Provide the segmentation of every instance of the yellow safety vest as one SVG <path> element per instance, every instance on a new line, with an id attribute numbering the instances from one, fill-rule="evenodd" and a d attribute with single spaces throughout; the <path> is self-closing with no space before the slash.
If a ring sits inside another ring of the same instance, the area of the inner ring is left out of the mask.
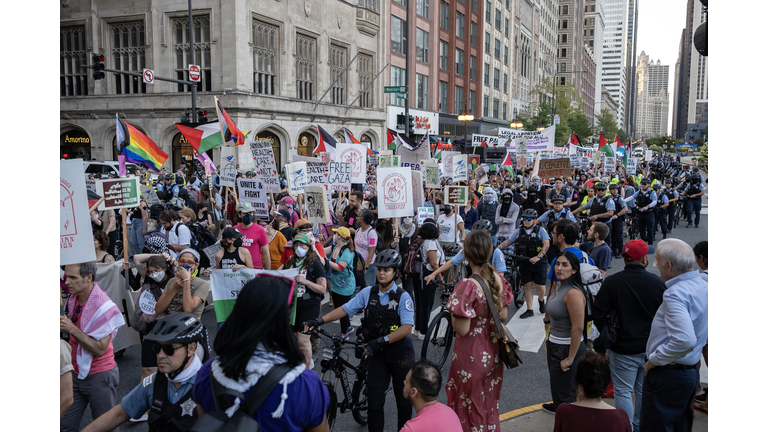
<path id="1" fill-rule="evenodd" d="M 587 194 L 582 201 L 581 206 L 583 207 L 590 199 L 590 198 Z M 586 214 L 587 210 L 584 210 L 580 213 L 585 214 Z"/>

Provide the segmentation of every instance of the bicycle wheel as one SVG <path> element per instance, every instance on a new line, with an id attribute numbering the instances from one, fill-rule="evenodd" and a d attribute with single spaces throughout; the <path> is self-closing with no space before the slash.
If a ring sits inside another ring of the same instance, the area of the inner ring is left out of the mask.
<path id="1" fill-rule="evenodd" d="M 353 386 L 352 395 L 355 405 L 352 409 L 352 414 L 355 421 L 361 425 L 366 425 L 368 422 L 368 399 L 366 379 L 364 376 L 361 381 L 359 381 Z"/>
<path id="2" fill-rule="evenodd" d="M 523 285 L 521 281 L 521 275 L 519 271 L 515 270 L 513 274 L 515 282 L 512 286 L 513 286 L 513 291 L 515 295 L 515 305 L 518 309 L 522 307 L 525 303 L 525 294 Z"/>
<path id="3" fill-rule="evenodd" d="M 336 415 L 337 411 L 337 396 L 335 392 L 331 383 L 325 382 L 327 388 L 330 396 L 330 399 L 326 416 L 329 427 L 329 430 L 333 430 Z"/>
<path id="4" fill-rule="evenodd" d="M 426 336 L 422 344 L 421 357 L 429 360 L 437 364 L 439 369 L 443 367 L 451 350 L 454 333 L 452 326 L 450 313 L 447 311 L 442 311 L 433 319 L 428 328 Z"/>

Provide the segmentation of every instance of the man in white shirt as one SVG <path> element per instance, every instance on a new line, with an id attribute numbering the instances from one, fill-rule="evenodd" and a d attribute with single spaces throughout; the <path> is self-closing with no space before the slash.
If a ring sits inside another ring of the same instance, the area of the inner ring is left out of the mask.
<path id="1" fill-rule="evenodd" d="M 177 216 L 176 212 L 169 210 L 164 210 L 159 215 L 158 220 L 163 227 L 162 232 L 166 236 L 167 240 L 168 248 L 172 256 L 176 258 L 181 251 L 189 247 L 191 242 L 191 234 L 189 228 L 177 220 Z"/>

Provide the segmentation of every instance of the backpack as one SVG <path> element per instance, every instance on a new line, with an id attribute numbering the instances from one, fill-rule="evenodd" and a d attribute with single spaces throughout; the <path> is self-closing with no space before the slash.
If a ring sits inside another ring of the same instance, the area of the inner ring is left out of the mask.
<path id="1" fill-rule="evenodd" d="M 191 237 L 190 242 L 190 248 L 198 252 L 200 259 L 199 267 L 211 267 L 211 264 L 207 254 L 202 250 L 216 243 L 216 238 L 210 230 L 198 223 L 192 223 L 189 227 Z M 175 233 L 178 237 L 179 233 L 179 229 L 181 222 L 176 224 Z"/>
<path id="2" fill-rule="evenodd" d="M 211 390 L 216 410 L 202 415 L 192 427 L 191 432 L 261 432 L 263 429 L 253 417 L 254 414 L 274 389 L 280 381 L 292 368 L 289 364 L 285 363 L 272 367 L 257 383 L 246 398 L 243 393 L 222 386 L 214 377 L 213 373 L 210 373 Z M 240 408 L 235 410 L 231 417 L 225 412 L 234 405 L 230 401 L 230 396 L 237 397 L 242 401 Z"/>
<path id="3" fill-rule="evenodd" d="M 357 251 L 354 251 L 354 256 L 351 264 L 351 268 L 355 281 L 355 286 L 365 287 L 364 274 L 364 261 L 361 256 Z M 342 246 L 339 255 L 340 257 L 344 252 L 345 248 L 349 248 L 346 246 Z"/>
<path id="4" fill-rule="evenodd" d="M 421 252 L 421 247 L 423 243 L 423 239 L 419 237 L 414 240 L 410 243 L 406 256 L 403 273 L 414 275 L 421 274 L 423 259 Z"/>
<path id="5" fill-rule="evenodd" d="M 586 299 L 586 309 L 585 318 L 588 322 L 592 320 L 592 315 L 594 300 L 601 287 L 603 280 L 600 270 L 595 266 L 589 263 L 589 257 L 587 253 L 582 251 L 582 257 L 580 260 L 580 273 L 582 281 L 584 285 L 584 289 L 583 293 Z"/>

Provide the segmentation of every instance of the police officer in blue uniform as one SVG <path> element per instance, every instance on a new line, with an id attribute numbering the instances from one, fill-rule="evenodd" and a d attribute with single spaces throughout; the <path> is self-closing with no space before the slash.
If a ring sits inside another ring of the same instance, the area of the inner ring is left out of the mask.
<path id="1" fill-rule="evenodd" d="M 583 210 L 590 209 L 590 215 L 589 220 L 605 223 L 609 229 L 609 234 L 605 241 L 607 244 L 611 244 L 612 217 L 616 211 L 614 200 L 611 199 L 606 193 L 608 186 L 605 182 L 600 182 L 595 185 L 596 196 L 585 204 L 573 211 L 573 214 L 577 214 Z"/>
<path id="2" fill-rule="evenodd" d="M 650 187 L 651 180 L 645 176 L 641 181 L 641 189 L 632 196 L 627 198 L 626 201 L 633 200 L 636 204 L 636 209 L 640 212 L 639 221 L 639 227 L 641 239 L 652 246 L 654 239 L 655 222 L 653 208 L 656 206 L 658 198 L 656 194 Z"/>
<path id="3" fill-rule="evenodd" d="M 537 219 L 534 222 L 538 224 L 545 228 L 548 234 L 551 234 L 554 224 L 558 220 L 567 219 L 577 223 L 579 222 L 568 209 L 564 207 L 564 201 L 567 199 L 562 195 L 556 194 L 551 196 L 550 201 L 553 205 L 553 209 L 548 210 Z M 553 261 L 559 255 L 560 251 L 556 246 L 550 245 L 546 255 L 546 261 L 549 262 Z"/>
<path id="4" fill-rule="evenodd" d="M 178 197 L 180 189 L 179 186 L 173 183 L 174 176 L 170 174 L 167 174 L 160 177 L 157 186 L 157 194 L 159 199 L 168 202 L 170 202 L 174 197 Z"/>
<path id="5" fill-rule="evenodd" d="M 368 431 L 373 432 L 380 432 L 384 430 L 384 413 L 385 395 L 391 380 L 398 411 L 398 431 L 412 416 L 412 406 L 403 396 L 404 381 L 409 369 L 408 363 L 415 359 L 414 349 L 410 338 L 414 322 L 414 306 L 410 295 L 394 283 L 402 263 L 402 258 L 398 251 L 393 249 L 387 249 L 377 254 L 372 265 L 376 267 L 377 284 L 363 289 L 349 302 L 322 317 L 304 322 L 305 331 L 364 310 L 364 315 L 357 334 L 358 340 L 367 343 L 365 353 L 369 355 L 367 380 L 368 396 Z"/>
<path id="6" fill-rule="evenodd" d="M 685 188 L 683 193 L 688 197 L 687 208 L 687 216 L 688 224 L 685 226 L 688 228 L 692 226 L 693 213 L 695 212 L 695 227 L 699 228 L 700 217 L 702 205 L 702 197 L 707 189 L 702 183 L 702 179 L 698 167 L 694 167 L 693 172 L 690 177 L 690 181 Z"/>
<path id="7" fill-rule="evenodd" d="M 149 432 L 179 432 L 190 431 L 198 418 L 196 404 L 192 398 L 192 391 L 197 373 L 208 356 L 208 350 L 204 348 L 204 327 L 200 320 L 190 313 L 175 313 L 160 320 L 144 339 L 155 342 L 153 348 L 157 356 L 158 373 L 149 375 L 114 407 L 87 426 L 82 432 L 111 431 L 132 418 L 138 419 L 148 410 L 148 422 Z M 199 346 L 204 356 L 202 363 L 195 353 Z"/>
<path id="8" fill-rule="evenodd" d="M 658 200 L 657 206 L 653 209 L 655 214 L 654 237 L 658 226 L 661 226 L 663 237 L 665 240 L 669 231 L 667 225 L 667 221 L 665 215 L 665 210 L 669 205 L 669 200 L 666 194 L 661 193 L 661 185 L 658 183 L 652 185 L 652 190 L 657 194 Z"/>
<path id="9" fill-rule="evenodd" d="M 613 256 L 617 258 L 621 256 L 621 252 L 623 247 L 624 214 L 628 212 L 629 208 L 627 204 L 619 193 L 619 184 L 615 183 L 609 185 L 610 198 L 614 203 L 614 208 L 619 210 L 612 215 L 611 231 L 605 242 L 612 247 Z"/>
<path id="10" fill-rule="evenodd" d="M 424 277 L 424 280 L 426 284 L 430 283 L 438 274 L 441 274 L 447 271 L 452 267 L 461 265 L 464 260 L 463 248 L 452 258 L 432 273 Z M 507 270 L 504 253 L 500 249 L 495 248 L 490 262 L 501 276 L 508 271 Z M 477 221 L 476 221 L 472 227 L 471 231 L 483 231 L 491 233 L 492 231 L 492 226 L 489 220 L 482 219 Z M 466 264 L 467 278 L 471 275 L 471 269 L 468 263 Z M 446 248 L 444 252 L 448 253 L 448 248 Z M 458 245 L 461 246 L 460 242 Z"/>
<path id="11" fill-rule="evenodd" d="M 675 204 L 679 198 L 678 192 L 674 189 L 672 177 L 665 180 L 665 188 L 662 192 L 667 198 L 668 204 L 666 207 L 662 206 L 665 210 L 665 215 L 667 219 L 667 231 L 671 232 L 674 225 L 676 206 Z"/>

